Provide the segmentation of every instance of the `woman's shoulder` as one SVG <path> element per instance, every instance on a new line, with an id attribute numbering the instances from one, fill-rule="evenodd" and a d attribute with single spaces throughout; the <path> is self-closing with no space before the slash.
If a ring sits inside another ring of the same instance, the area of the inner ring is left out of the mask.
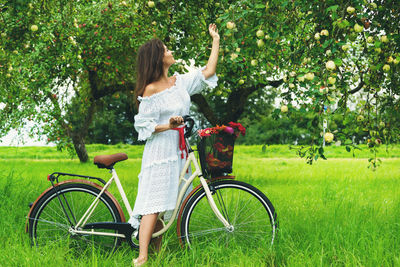
<path id="1" fill-rule="evenodd" d="M 145 88 L 143 93 L 143 97 L 149 97 L 154 94 L 157 93 L 157 88 L 155 84 L 153 83 L 148 84 Z"/>
<path id="2" fill-rule="evenodd" d="M 172 86 L 166 86 L 161 84 L 161 85 L 156 82 L 151 83 L 146 86 L 143 95 L 138 97 L 139 101 L 146 100 L 150 100 L 158 97 L 164 95 L 169 92 L 172 92 L 177 86 L 178 75 L 173 74 L 175 75 L 170 78 L 172 78 L 171 82 Z"/>

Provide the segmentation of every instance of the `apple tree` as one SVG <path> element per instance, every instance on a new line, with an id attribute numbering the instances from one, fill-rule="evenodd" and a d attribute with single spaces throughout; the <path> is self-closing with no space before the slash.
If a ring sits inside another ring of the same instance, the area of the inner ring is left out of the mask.
<path id="1" fill-rule="evenodd" d="M 309 127 L 322 129 L 324 120 L 328 122 L 327 134 L 323 137 L 316 135 L 309 145 L 298 150 L 311 163 L 323 154 L 322 137 L 328 142 L 341 141 L 349 150 L 357 146 L 351 142 L 351 132 L 344 128 L 336 129 L 329 123 L 332 116 L 342 116 L 344 125 L 369 134 L 368 143 L 373 152 L 383 143 L 397 142 L 399 135 L 399 44 L 399 8 L 395 1 L 370 1 L 364 0 L 342 1 L 287 1 L 261 1 L 257 0 L 229 1 L 194 0 L 182 1 L 109 1 L 105 2 L 83 1 L 49 1 L 31 0 L 3 4 L 0 19 L 5 26 L 2 30 L 0 64 L 1 80 L 2 130 L 24 123 L 23 118 L 47 123 L 41 130 L 49 133 L 52 139 L 60 135 L 60 142 L 72 140 L 77 151 L 83 146 L 85 133 L 96 111 L 96 101 L 117 91 L 132 93 L 135 81 L 134 72 L 135 51 L 140 45 L 153 36 L 161 38 L 177 57 L 188 63 L 193 58 L 197 65 L 205 65 L 209 56 L 211 41 L 207 32 L 208 24 L 216 22 L 221 38 L 219 63 L 218 68 L 219 86 L 191 98 L 211 124 L 240 120 L 244 111 L 252 111 L 279 93 L 281 107 L 273 111 L 274 116 L 283 116 L 296 109 L 304 114 L 311 111 L 318 114 L 318 120 Z M 377 159 L 373 156 L 370 163 L 376 167 Z M 180 71 L 184 70 L 183 63 L 175 67 Z"/>

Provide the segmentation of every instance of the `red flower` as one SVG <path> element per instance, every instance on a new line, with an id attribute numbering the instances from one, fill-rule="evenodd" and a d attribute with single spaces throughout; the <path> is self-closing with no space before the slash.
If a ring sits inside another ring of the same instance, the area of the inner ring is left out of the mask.
<path id="1" fill-rule="evenodd" d="M 218 167 L 221 161 L 214 157 L 214 155 L 210 153 L 209 152 L 206 158 L 207 164 L 211 167 L 213 168 Z"/>
<path id="2" fill-rule="evenodd" d="M 219 142 L 214 144 L 214 148 L 217 149 L 218 152 L 222 152 L 225 148 L 224 145 Z"/>

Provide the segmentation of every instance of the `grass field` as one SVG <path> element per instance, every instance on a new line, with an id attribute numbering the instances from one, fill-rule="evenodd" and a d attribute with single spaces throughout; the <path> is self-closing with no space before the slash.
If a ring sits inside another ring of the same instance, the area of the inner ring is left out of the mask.
<path id="1" fill-rule="evenodd" d="M 261 151 L 261 146 L 235 146 L 234 174 L 237 179 L 254 185 L 266 194 L 276 208 L 280 225 L 280 230 L 274 247 L 250 252 L 239 249 L 230 250 L 216 247 L 211 249 L 195 250 L 184 250 L 180 248 L 176 235 L 175 228 L 169 230 L 165 236 L 162 251 L 156 255 L 152 255 L 148 266 L 400 266 L 400 146 L 389 147 L 387 153 L 383 147 L 379 155 L 383 163 L 375 172 L 367 168 L 370 155 L 366 149 L 356 152 L 356 159 L 342 147 L 330 147 L 326 149 L 327 161 L 319 160 L 312 166 L 308 165 L 286 146 L 268 146 L 265 153 Z M 80 164 L 77 159 L 71 160 L 68 154 L 55 151 L 55 148 L 41 147 L 22 148 L 0 147 L 0 247 L 0 266 L 130 266 L 132 258 L 137 256 L 137 252 L 131 250 L 125 243 L 114 255 L 106 256 L 95 250 L 80 255 L 66 247 L 39 248 L 31 247 L 28 236 L 24 231 L 29 202 L 33 202 L 40 193 L 49 186 L 47 174 L 56 171 L 84 174 L 107 178 L 109 174 L 105 171 L 96 168 L 92 163 Z M 116 168 L 129 198 L 132 203 L 136 194 L 137 178 L 140 168 L 142 146 L 115 145 L 115 146 L 93 145 L 87 148 L 92 159 L 94 155 L 121 152 L 127 152 L 129 160 L 117 164 Z M 115 187 L 111 192 L 116 193 Z"/>

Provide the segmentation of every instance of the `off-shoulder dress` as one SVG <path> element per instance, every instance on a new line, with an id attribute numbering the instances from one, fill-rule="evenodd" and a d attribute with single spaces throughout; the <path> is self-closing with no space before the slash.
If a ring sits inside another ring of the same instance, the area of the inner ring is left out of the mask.
<path id="1" fill-rule="evenodd" d="M 156 133 L 155 130 L 156 125 L 163 124 L 168 124 L 170 117 L 188 115 L 190 106 L 190 96 L 201 92 L 204 88 L 208 86 L 212 88 L 216 87 L 218 78 L 215 74 L 206 80 L 202 72 L 202 68 L 198 68 L 183 74 L 179 74 L 175 73 L 176 78 L 175 85 L 160 92 L 147 97 L 137 97 L 140 103 L 138 113 L 135 117 L 134 127 L 138 133 L 138 140 L 146 140 L 143 153 L 137 193 L 135 204 L 129 222 L 134 228 L 138 228 L 140 221 L 140 216 L 143 215 L 166 211 L 166 217 L 170 216 L 172 211 L 175 207 L 179 190 L 179 175 L 187 157 L 182 157 L 182 153 L 179 149 L 179 131 L 171 130 Z M 190 172 L 185 175 L 190 176 Z"/>

